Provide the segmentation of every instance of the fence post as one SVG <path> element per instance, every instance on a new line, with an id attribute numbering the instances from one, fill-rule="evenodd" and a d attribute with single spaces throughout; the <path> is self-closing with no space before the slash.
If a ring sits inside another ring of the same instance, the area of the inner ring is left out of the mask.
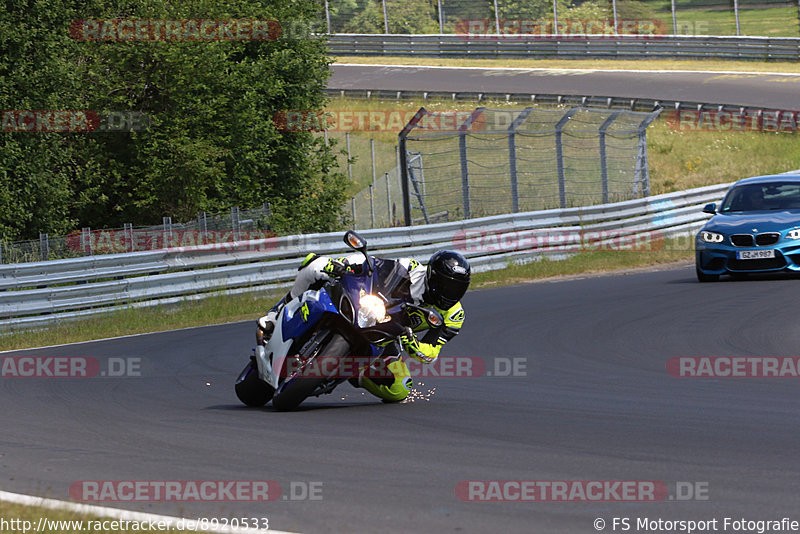
<path id="1" fill-rule="evenodd" d="M 389 34 L 388 17 L 387 15 L 386 0 L 382 0 L 383 15 L 385 32 L 387 34 Z"/>
<path id="2" fill-rule="evenodd" d="M 135 252 L 135 246 L 133 228 L 133 223 L 123 223 L 123 233 L 128 240 L 128 248 L 127 246 L 129 252 Z"/>
<path id="3" fill-rule="evenodd" d="M 168 248 L 171 246 L 172 236 L 172 221 L 171 217 L 166 216 L 162 218 L 163 226 L 163 248 Z"/>
<path id="4" fill-rule="evenodd" d="M 671 11 L 673 26 L 673 35 L 677 35 L 677 28 L 676 11 L 676 7 L 675 0 L 671 0 Z"/>
<path id="5" fill-rule="evenodd" d="M 440 34 L 444 34 L 444 20 L 443 15 L 442 0 L 438 0 L 438 18 L 439 22 Z"/>
<path id="6" fill-rule="evenodd" d="M 499 36 L 501 32 L 500 31 L 499 17 L 498 2 L 497 0 L 494 0 L 494 12 L 495 18 L 496 34 Z"/>
<path id="7" fill-rule="evenodd" d="M 231 217 L 233 233 L 233 241 L 239 241 L 240 221 L 240 217 L 238 205 L 231 208 Z"/>
<path id="8" fill-rule="evenodd" d="M 554 35 L 559 35 L 558 24 L 557 2 L 557 0 L 553 0 L 552 5 L 553 3 L 553 10 L 554 20 L 553 31 Z"/>
<path id="9" fill-rule="evenodd" d="M 353 181 L 352 172 L 351 156 L 350 143 L 350 132 L 346 132 L 345 135 L 346 141 L 347 159 L 348 177 L 351 182 Z"/>
<path id="10" fill-rule="evenodd" d="M 618 35 L 618 19 L 617 8 L 617 4 L 616 0 L 612 0 L 613 21 L 614 25 L 614 33 Z"/>
<path id="11" fill-rule="evenodd" d="M 407 154 L 407 136 L 410 131 L 415 128 L 424 115 L 427 114 L 427 110 L 422 106 L 410 121 L 405 125 L 403 129 L 398 135 L 398 145 L 399 167 L 403 200 L 404 222 L 405 226 L 412 226 L 410 199 Z"/>
<path id="12" fill-rule="evenodd" d="M 534 108 L 528 106 L 515 117 L 508 129 L 509 164 L 511 184 L 511 188 L 512 212 L 515 213 L 519 212 L 518 179 L 517 172 L 516 141 L 516 132 L 519 127 L 527 118 Z"/>
<path id="13" fill-rule="evenodd" d="M 486 107 L 477 107 L 471 114 L 458 128 L 459 134 L 459 144 L 460 162 L 462 178 L 462 193 L 465 219 L 471 218 L 471 204 L 468 169 L 468 162 L 466 150 L 466 134 L 476 119 L 485 111 Z"/>
<path id="14" fill-rule="evenodd" d="M 3 256 L 2 252 L 3 246 L 3 242 L 4 241 L 0 240 L 0 264 L 4 263 L 3 262 Z"/>
<path id="15" fill-rule="evenodd" d="M 325 10 L 327 33 L 330 34 L 331 32 L 331 28 L 330 13 L 328 0 L 325 0 L 324 4 Z M 327 142 L 327 137 L 326 140 Z"/>
<path id="16" fill-rule="evenodd" d="M 356 210 L 355 197 L 351 197 L 351 205 L 353 220 L 353 226 L 355 230 L 356 228 L 357 219 L 356 214 Z"/>
<path id="17" fill-rule="evenodd" d="M 40 233 L 40 260 L 45 261 L 49 260 L 49 238 L 48 234 L 44 233 Z"/>
<path id="18" fill-rule="evenodd" d="M 200 233 L 200 238 L 205 245 L 208 241 L 208 233 L 207 216 L 205 211 L 198 213 L 198 229 Z"/>
<path id="19" fill-rule="evenodd" d="M 391 209 L 391 195 L 389 179 L 389 174 L 387 171 L 385 174 L 385 179 L 387 195 L 387 213 L 389 224 L 389 226 L 393 226 L 393 223 Z"/>
<path id="20" fill-rule="evenodd" d="M 562 132 L 564 127 L 571 118 L 580 108 L 574 107 L 565 113 L 555 126 L 555 137 L 558 179 L 559 193 L 559 202 L 561 208 L 566 208 L 566 186 L 562 137 Z"/>
<path id="21" fill-rule="evenodd" d="M 647 154 L 646 132 L 647 128 L 658 116 L 663 109 L 660 108 L 650 113 L 639 125 L 638 130 L 638 145 L 637 158 L 635 170 L 636 180 L 636 184 L 642 183 L 642 196 L 646 197 L 650 195 L 649 173 L 649 166 Z M 634 194 L 637 192 L 634 188 Z"/>
<path id="22" fill-rule="evenodd" d="M 461 131 L 459 135 L 459 147 L 460 163 L 462 183 L 462 198 L 464 213 L 464 219 L 470 218 L 471 214 L 468 163 L 466 151 L 466 132 Z"/>
<path id="23" fill-rule="evenodd" d="M 93 251 L 91 235 L 91 231 L 90 227 L 83 227 L 81 231 L 81 251 L 85 254 L 92 255 Z"/>
<path id="24" fill-rule="evenodd" d="M 608 129 L 613 122 L 619 116 L 621 112 L 613 112 L 602 124 L 599 129 L 599 143 L 601 172 L 602 194 L 602 203 L 609 203 L 608 178 L 607 156 L 606 149 L 606 133 Z"/>
<path id="25" fill-rule="evenodd" d="M 372 161 L 372 182 L 369 187 L 369 206 L 370 216 L 372 219 L 372 228 L 375 228 L 375 181 L 375 139 L 369 139 L 369 150 L 370 158 Z"/>
<path id="26" fill-rule="evenodd" d="M 374 184 L 369 184 L 370 202 L 371 225 L 371 228 L 375 228 L 375 221 L 374 198 Z"/>
<path id="27" fill-rule="evenodd" d="M 733 4 L 734 6 L 735 23 L 736 27 L 736 35 L 740 37 L 740 24 L 739 15 L 738 0 L 734 0 Z"/>
<path id="28" fill-rule="evenodd" d="M 376 167 L 375 158 L 374 143 L 374 139 L 370 139 L 371 164 L 372 170 L 372 183 L 375 184 L 376 180 Z"/>
<path id="29" fill-rule="evenodd" d="M 415 153 L 411 152 L 408 154 L 413 154 L 413 157 L 409 159 L 407 165 L 409 176 L 409 184 L 414 189 L 413 193 L 417 198 L 419 203 L 419 207 L 422 213 L 425 224 L 429 224 L 430 220 L 426 206 L 426 199 L 424 194 L 424 190 L 420 188 L 420 182 L 424 187 L 424 178 L 423 165 L 421 153 Z M 419 163 L 419 177 L 415 174 L 413 162 L 415 161 Z"/>

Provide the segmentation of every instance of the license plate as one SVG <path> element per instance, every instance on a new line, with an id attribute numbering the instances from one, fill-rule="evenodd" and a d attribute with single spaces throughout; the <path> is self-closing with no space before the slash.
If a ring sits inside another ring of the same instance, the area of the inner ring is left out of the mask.
<path id="1" fill-rule="evenodd" d="M 766 249 L 764 250 L 753 250 L 737 251 L 737 259 L 743 260 L 754 259 L 775 258 L 775 250 L 771 249 Z"/>

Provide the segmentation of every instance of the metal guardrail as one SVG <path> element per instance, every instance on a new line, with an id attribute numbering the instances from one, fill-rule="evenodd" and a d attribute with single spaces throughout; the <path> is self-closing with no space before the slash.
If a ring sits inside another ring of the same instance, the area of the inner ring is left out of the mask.
<path id="1" fill-rule="evenodd" d="M 199 246 L 0 266 L 0 329 L 41 326 L 64 320 L 132 307 L 140 307 L 201 298 L 216 294 L 258 291 L 289 285 L 296 275 L 298 262 L 309 251 L 325 254 L 341 254 L 345 248 L 339 232 Z M 703 204 L 719 199 L 731 184 L 723 184 L 612 204 L 511 214 L 415 227 L 400 227 L 362 231 L 375 255 L 392 258 L 407 256 L 425 258 L 442 247 L 459 249 L 468 257 L 476 272 L 505 267 L 510 262 L 524 263 L 543 257 L 560 258 L 590 247 L 616 248 L 624 241 L 650 242 L 653 237 L 685 234 L 699 228 L 708 217 L 699 210 Z"/>
<path id="2" fill-rule="evenodd" d="M 579 59 L 586 58 L 627 59 L 702 59 L 771 60 L 800 61 L 800 38 L 784 37 L 677 36 L 673 35 L 627 36 L 568 35 L 491 35 L 471 36 L 467 34 L 425 34 L 403 35 L 381 34 L 333 34 L 328 36 L 328 47 L 331 55 L 439 57 L 506 58 L 514 57 Z"/>
<path id="3" fill-rule="evenodd" d="M 393 100 L 400 101 L 407 100 L 420 102 L 448 100 L 454 102 L 482 103 L 496 101 L 514 102 L 520 104 L 564 106 L 576 106 L 597 108 L 620 109 L 648 112 L 661 108 L 677 111 L 723 111 L 744 114 L 755 115 L 776 111 L 776 109 L 752 106 L 745 106 L 677 100 L 646 98 L 616 97 L 596 95 L 557 94 L 551 93 L 519 93 L 464 91 L 455 92 L 449 91 L 440 91 L 357 89 L 347 89 L 325 88 L 326 94 L 330 97 L 373 100 Z"/>

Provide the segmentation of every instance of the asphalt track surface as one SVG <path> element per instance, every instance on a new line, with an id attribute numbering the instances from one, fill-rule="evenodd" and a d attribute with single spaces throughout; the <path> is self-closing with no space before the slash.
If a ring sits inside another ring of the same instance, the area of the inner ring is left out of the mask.
<path id="1" fill-rule="evenodd" d="M 800 517 L 797 505 L 797 433 L 800 426 L 796 379 L 739 379 L 675 378 L 664 369 L 668 359 L 677 356 L 793 356 L 800 345 L 800 329 L 793 315 L 800 292 L 796 279 L 782 278 L 698 284 L 690 265 L 670 270 L 539 283 L 470 292 L 463 300 L 467 313 L 464 331 L 447 346 L 444 355 L 481 357 L 493 370 L 497 358 L 522 358 L 525 376 L 427 377 L 416 387 L 431 398 L 401 405 L 382 405 L 345 383 L 330 396 L 309 401 L 295 414 L 246 408 L 234 397 L 233 380 L 246 361 L 253 335 L 252 323 L 239 323 L 3 354 L 96 357 L 104 367 L 108 358 L 141 358 L 140 378 L 1 378 L 0 461 L 3 490 L 67 499 L 70 485 L 76 480 L 275 480 L 287 491 L 291 482 L 322 482 L 321 500 L 202 503 L 104 503 L 111 506 L 193 517 L 267 516 L 272 528 L 310 533 L 335 532 L 595 532 L 593 521 L 621 517 L 682 520 L 731 517 L 758 520 Z M 462 502 L 454 491 L 463 480 L 654 480 L 664 482 L 674 497 L 677 481 L 707 484 L 708 500 L 634 502 Z"/>
<path id="2" fill-rule="evenodd" d="M 327 87 L 337 89 L 362 89 L 402 91 L 495 92 L 542 94 L 567 94 L 657 99 L 761 107 L 768 109 L 793 110 L 800 109 L 800 75 L 727 72 L 665 71 L 626 71 L 592 70 L 458 68 L 403 66 L 349 65 L 338 64 L 331 66 L 332 72 Z"/>

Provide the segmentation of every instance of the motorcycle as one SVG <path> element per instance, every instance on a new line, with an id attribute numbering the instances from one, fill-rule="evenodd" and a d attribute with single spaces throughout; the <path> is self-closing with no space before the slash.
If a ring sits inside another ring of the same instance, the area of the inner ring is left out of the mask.
<path id="1" fill-rule="evenodd" d="M 437 310 L 412 304 L 409 272 L 398 261 L 369 257 L 366 240 L 352 230 L 344 234 L 344 242 L 351 248 L 364 254 L 364 263 L 352 266 L 345 274 L 317 289 L 310 289 L 285 305 L 281 311 L 272 335 L 266 344 L 256 346 L 249 361 L 234 384 L 237 396 L 245 405 L 259 407 L 271 401 L 274 408 L 280 411 L 292 411 L 308 398 L 330 393 L 341 383 L 351 378 L 357 378 L 363 368 L 378 361 L 385 345 L 394 341 L 412 326 L 411 314 L 425 319 L 432 328 L 443 325 L 443 317 Z"/>

